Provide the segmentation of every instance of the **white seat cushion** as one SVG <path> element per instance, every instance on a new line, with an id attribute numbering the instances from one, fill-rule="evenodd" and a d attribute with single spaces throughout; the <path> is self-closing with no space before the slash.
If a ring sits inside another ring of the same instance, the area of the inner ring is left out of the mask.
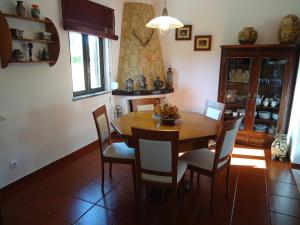
<path id="1" fill-rule="evenodd" d="M 115 142 L 117 143 L 113 143 L 109 146 L 107 148 L 103 153 L 104 157 L 118 158 L 125 159 L 134 159 L 135 157 L 135 149 L 133 148 L 128 147 L 126 143 L 122 142 Z"/>
<path id="2" fill-rule="evenodd" d="M 204 148 L 202 149 L 191 151 L 187 153 L 183 156 L 183 159 L 185 159 L 189 165 L 207 170 L 212 171 L 213 169 L 214 159 L 216 154 L 208 149 Z M 218 167 L 220 167 L 224 165 L 227 161 L 222 161 L 224 162 L 219 163 Z"/>
<path id="3" fill-rule="evenodd" d="M 151 174 L 142 173 L 142 179 L 145 180 L 153 181 L 163 183 L 172 183 L 172 177 L 166 176 L 151 175 Z M 180 181 L 184 174 L 187 168 L 187 162 L 184 160 L 178 160 L 177 178 L 177 184 Z"/>

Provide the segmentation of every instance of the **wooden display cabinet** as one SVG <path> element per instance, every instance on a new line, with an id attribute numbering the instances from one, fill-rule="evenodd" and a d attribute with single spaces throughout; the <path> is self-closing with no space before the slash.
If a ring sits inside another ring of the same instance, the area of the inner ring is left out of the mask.
<path id="1" fill-rule="evenodd" d="M 17 15 L 2 13 L 0 10 L 0 29 L 1 37 L 0 48 L 1 64 L 2 68 L 6 68 L 10 63 L 24 63 L 22 64 L 31 63 L 47 63 L 51 66 L 55 65 L 58 59 L 59 54 L 60 50 L 60 42 L 58 33 L 56 28 L 53 22 L 48 18 L 43 19 L 39 19 L 28 17 L 17 16 Z M 22 38 L 24 39 L 13 39 L 10 30 L 8 23 L 6 18 L 14 18 L 12 19 L 27 21 L 45 24 L 45 31 L 51 33 L 51 41 L 46 40 L 32 39 Z M 12 56 L 13 46 L 13 41 L 40 43 L 46 44 L 48 49 L 49 55 L 49 60 L 33 61 L 15 61 Z"/>
<path id="2" fill-rule="evenodd" d="M 243 115 L 245 116 L 242 124 L 239 129 L 237 139 L 237 143 L 261 147 L 270 147 L 276 133 L 281 132 L 286 133 L 288 128 L 292 101 L 299 58 L 299 45 L 286 45 L 274 44 L 272 45 L 227 45 L 221 46 L 222 50 L 221 59 L 218 101 L 225 103 L 224 118 L 231 119 L 238 115 Z"/>

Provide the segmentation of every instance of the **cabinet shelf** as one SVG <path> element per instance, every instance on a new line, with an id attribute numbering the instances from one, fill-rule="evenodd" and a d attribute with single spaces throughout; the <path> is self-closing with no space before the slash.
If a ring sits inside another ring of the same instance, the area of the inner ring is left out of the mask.
<path id="1" fill-rule="evenodd" d="M 270 119 L 265 119 L 259 118 L 255 118 L 255 123 L 257 123 L 270 124 L 270 125 L 278 122 L 276 121 L 278 120 Z"/>
<path id="2" fill-rule="evenodd" d="M 11 62 L 10 60 L 10 63 L 21 64 L 34 64 L 43 63 L 47 63 L 51 64 L 56 62 L 53 60 L 45 60 L 41 61 L 43 60 L 35 61 L 16 61 L 12 60 Z"/>
<path id="3" fill-rule="evenodd" d="M 51 66 L 55 65 L 58 59 L 60 51 L 60 42 L 58 32 L 53 22 L 48 18 L 43 19 L 39 19 L 28 17 L 24 17 L 6 13 L 2 13 L 0 10 L 0 26 L 1 40 L 0 45 L 1 67 L 5 68 L 11 63 L 25 64 L 34 63 L 47 63 Z M 7 19 L 7 18 L 13 18 L 18 20 L 22 20 L 45 24 L 45 31 L 51 33 L 51 41 L 45 40 L 34 39 L 24 38 L 20 40 L 14 39 L 12 37 Z M 43 61 L 15 61 L 12 56 L 13 48 L 13 41 L 29 42 L 40 43 L 47 45 L 48 50 L 49 54 L 51 60 Z"/>
<path id="4" fill-rule="evenodd" d="M 234 85 L 233 84 L 247 85 L 250 84 L 248 82 L 238 81 L 232 81 L 228 80 L 227 83 L 228 84 Z"/>
<path id="5" fill-rule="evenodd" d="M 260 105 L 256 105 L 256 110 L 261 111 L 270 111 L 274 112 L 275 110 L 275 112 L 279 111 L 279 107 L 273 107 L 275 108 L 271 107 L 267 107 Z"/>
<path id="6" fill-rule="evenodd" d="M 12 14 L 4 13 L 3 12 L 3 16 L 6 17 L 17 19 L 22 20 L 36 22 L 43 23 L 47 24 L 45 23 L 53 23 L 48 19 L 41 19 L 29 17 L 25 17 Z"/>
<path id="7" fill-rule="evenodd" d="M 55 42 L 51 40 L 52 41 L 46 40 L 32 39 L 24 38 L 22 39 L 12 39 L 13 41 L 28 42 L 43 43 L 45 44 L 50 43 L 55 43 Z"/>

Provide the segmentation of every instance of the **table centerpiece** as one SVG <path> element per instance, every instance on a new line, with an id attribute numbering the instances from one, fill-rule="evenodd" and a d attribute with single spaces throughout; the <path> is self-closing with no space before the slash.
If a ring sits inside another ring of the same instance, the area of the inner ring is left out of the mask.
<path id="1" fill-rule="evenodd" d="M 169 104 L 165 104 L 161 105 L 159 104 L 155 107 L 153 117 L 158 120 L 165 124 L 171 125 L 175 123 L 175 120 L 180 118 L 180 116 L 178 112 L 178 108 L 174 105 Z"/>

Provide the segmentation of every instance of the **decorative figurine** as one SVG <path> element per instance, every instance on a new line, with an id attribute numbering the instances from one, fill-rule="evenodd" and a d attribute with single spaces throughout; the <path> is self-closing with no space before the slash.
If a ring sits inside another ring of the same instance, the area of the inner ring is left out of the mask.
<path id="1" fill-rule="evenodd" d="M 139 86 L 140 87 L 143 89 L 147 89 L 147 78 L 143 75 L 141 75 L 141 80 Z"/>
<path id="2" fill-rule="evenodd" d="M 166 85 L 168 89 L 172 89 L 173 87 L 173 72 L 171 66 L 169 69 L 168 67 L 167 76 L 167 85 Z"/>
<path id="3" fill-rule="evenodd" d="M 33 4 L 31 10 L 31 14 L 33 18 L 40 18 L 40 12 L 39 5 L 35 4 Z"/>
<path id="4" fill-rule="evenodd" d="M 26 11 L 26 10 L 23 4 L 23 1 L 17 1 L 17 4 L 15 8 L 16 12 L 18 16 L 23 16 L 24 18 Z"/>
<path id="5" fill-rule="evenodd" d="M 129 92 L 133 91 L 134 87 L 133 79 L 130 78 L 126 80 L 126 90 Z"/>
<path id="6" fill-rule="evenodd" d="M 33 44 L 32 43 L 28 43 L 27 45 L 29 53 L 29 61 L 33 61 L 32 58 L 32 54 Z"/>
<path id="7" fill-rule="evenodd" d="M 156 90 L 161 89 L 162 88 L 164 83 L 162 82 L 164 81 L 160 80 L 160 76 L 159 78 L 158 76 L 154 82 L 154 85 L 153 85 Z"/>
<path id="8" fill-rule="evenodd" d="M 49 58 L 49 54 L 46 48 L 45 47 L 41 53 L 39 50 L 39 56 L 40 60 L 48 60 Z"/>

